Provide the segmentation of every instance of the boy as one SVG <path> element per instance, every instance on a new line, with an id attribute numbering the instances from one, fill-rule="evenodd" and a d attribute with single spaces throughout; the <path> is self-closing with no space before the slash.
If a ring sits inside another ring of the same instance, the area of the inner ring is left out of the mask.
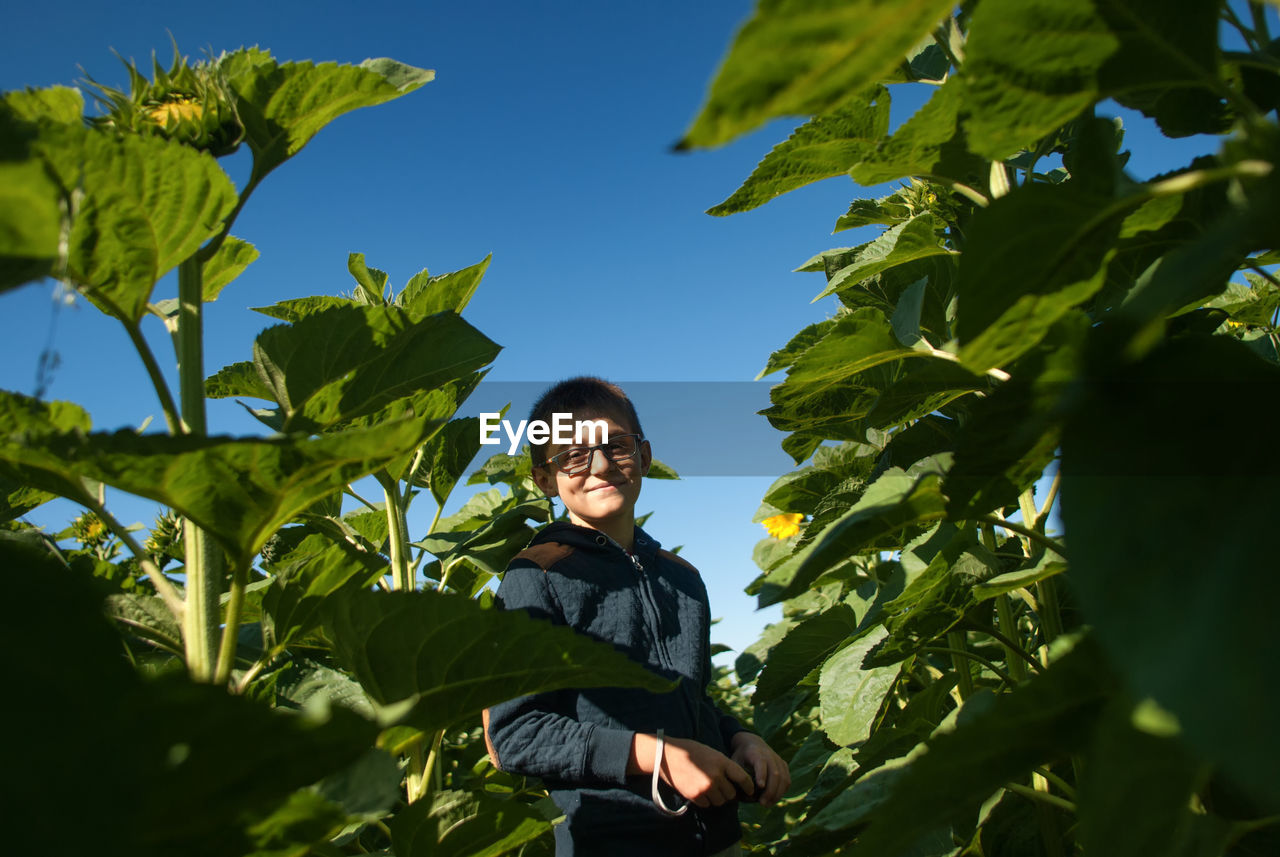
<path id="1" fill-rule="evenodd" d="M 632 403 L 619 387 L 597 378 L 574 378 L 551 387 L 535 405 L 529 419 L 552 423 L 553 413 L 571 413 L 573 421 L 604 420 L 609 440 L 578 438 L 576 445 L 531 445 L 534 480 L 545 495 L 563 500 L 570 522 L 552 522 L 510 563 L 497 595 L 503 609 L 521 609 L 611 644 L 656 673 L 681 682 L 670 694 L 655 694 L 634 689 L 596 688 L 537 694 L 498 705 L 486 712 L 486 737 L 495 766 L 542 779 L 566 818 L 556 829 L 557 855 L 675 857 L 739 853 L 736 793 L 755 794 L 763 805 L 775 804 L 791 783 L 786 764 L 765 742 L 716 709 L 705 692 L 710 678 L 709 610 L 705 588 L 693 566 L 665 550 L 634 523 L 634 508 L 652 456 Z"/>

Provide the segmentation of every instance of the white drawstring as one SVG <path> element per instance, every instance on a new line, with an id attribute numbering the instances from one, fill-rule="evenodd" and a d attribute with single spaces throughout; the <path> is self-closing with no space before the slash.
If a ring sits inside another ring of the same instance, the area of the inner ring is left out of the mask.
<path id="1" fill-rule="evenodd" d="M 688 808 L 688 800 L 676 810 L 670 809 L 664 802 L 659 791 L 659 780 L 665 742 L 663 729 L 659 728 L 656 735 L 656 745 L 651 786 L 652 799 L 656 805 L 663 813 L 674 817 L 684 814 Z"/>

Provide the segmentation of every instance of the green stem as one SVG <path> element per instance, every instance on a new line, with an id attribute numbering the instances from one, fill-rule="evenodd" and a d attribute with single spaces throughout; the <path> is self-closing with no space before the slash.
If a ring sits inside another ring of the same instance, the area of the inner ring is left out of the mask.
<path id="1" fill-rule="evenodd" d="M 213 540 L 189 518 L 183 524 L 187 602 L 184 623 L 184 637 L 188 670 L 196 681 L 212 681 L 216 672 L 215 655 L 220 615 L 219 605 L 222 582 L 222 553 Z M 202 326 L 203 294 L 201 262 L 194 256 L 183 261 L 178 268 L 179 303 L 177 341 L 182 419 L 188 433 L 200 436 L 207 435 L 205 411 Z"/>
<path id="2" fill-rule="evenodd" d="M 1046 643 L 1052 643 L 1062 632 L 1062 626 L 1059 603 L 1056 591 L 1056 583 L 1053 578 L 1047 578 L 1036 583 L 1037 593 L 1037 598 L 1040 608 L 1041 629 Z"/>
<path id="3" fill-rule="evenodd" d="M 1048 768 L 1042 767 L 1038 767 L 1034 769 L 1034 773 L 1038 774 L 1046 780 L 1059 788 L 1070 799 L 1074 800 L 1076 794 L 1075 790 L 1072 786 L 1059 776 L 1051 772 Z"/>
<path id="4" fill-rule="evenodd" d="M 957 674 L 957 679 L 961 700 L 965 701 L 972 696 L 974 689 L 972 678 L 964 655 L 968 654 L 966 647 L 966 636 L 963 631 L 947 631 L 947 639 L 953 667 Z"/>
<path id="5" fill-rule="evenodd" d="M 1076 814 L 1076 805 L 1070 801 L 1047 792 L 1043 792 L 1017 783 L 1006 783 L 1004 787 L 1008 790 L 1038 802 L 1044 803 Z"/>
<path id="6" fill-rule="evenodd" d="M 107 510 L 101 501 L 85 496 L 79 501 L 97 515 L 104 523 L 126 546 L 138 562 L 140 567 L 149 579 L 177 622 L 181 623 L 184 615 L 184 605 L 174 586 L 127 529 Z"/>
<path id="7" fill-rule="evenodd" d="M 975 518 L 978 523 L 993 525 L 1021 535 L 1048 548 L 1064 558 L 1068 558 L 1066 550 L 1061 544 L 1034 530 L 1018 524 L 990 515 L 986 515 Z"/>
<path id="8" fill-rule="evenodd" d="M 1024 526 L 1031 530 L 1035 530 L 1038 516 L 1033 490 L 1029 488 L 1021 493 L 1019 497 L 1019 506 Z M 1024 552 L 1028 558 L 1033 558 L 1043 550 L 1036 552 L 1028 536 L 1024 541 Z"/>
<path id="9" fill-rule="evenodd" d="M 1013 613 L 1012 602 L 1006 593 L 996 597 L 998 621 L 1003 635 L 1012 641 L 1016 641 L 1018 636 L 1016 620 Z M 1027 675 L 1025 665 L 1019 656 L 1022 652 L 1020 646 L 1011 646 L 1006 643 L 1001 643 L 1006 652 L 1006 661 L 1015 684 L 1024 681 Z M 984 546 L 994 554 L 997 548 L 993 526 L 987 525 L 981 528 Z"/>
<path id="10" fill-rule="evenodd" d="M 922 651 L 943 654 L 949 654 L 953 656 L 953 664 L 958 663 L 954 658 L 957 656 L 971 659 L 985 666 L 1011 686 L 1017 684 L 1011 676 L 991 661 L 977 654 L 966 649 L 959 649 L 948 647 L 936 647 L 930 646 L 922 649 Z M 972 692 L 972 684 L 970 684 L 970 692 Z M 963 674 L 968 674 L 966 669 Z M 962 696 L 965 695 L 962 689 Z"/>
<path id="11" fill-rule="evenodd" d="M 1059 468 L 1055 474 L 1042 506 L 1038 512 L 1033 527 L 1036 530 L 1043 533 L 1050 512 L 1059 492 L 1061 484 L 1061 469 Z"/>
<path id="12" fill-rule="evenodd" d="M 971 629 L 991 637 L 1001 644 L 1007 651 L 1016 655 L 1032 668 L 1038 672 L 1043 670 L 1042 665 L 1035 660 L 1031 655 L 1021 649 L 1014 640 L 991 627 L 966 619 L 964 624 Z"/>
<path id="13" fill-rule="evenodd" d="M 413 589 L 407 554 L 409 545 L 407 535 L 403 527 L 403 517 L 400 512 L 398 491 L 387 473 L 374 474 L 384 489 L 385 509 L 389 530 L 389 547 L 393 589 L 407 592 Z"/>
<path id="14" fill-rule="evenodd" d="M 1269 44 L 1271 40 L 1269 25 L 1266 18 L 1266 9 L 1264 4 L 1255 0 L 1250 0 L 1249 5 L 1255 33 L 1259 45 L 1265 46 Z"/>
<path id="15" fill-rule="evenodd" d="M 1223 3 L 1222 8 L 1224 15 L 1224 20 L 1237 31 L 1249 46 L 1251 50 L 1258 50 L 1259 46 L 1256 40 L 1256 34 L 1243 24 L 1243 23 L 1227 3 Z"/>
<path id="16" fill-rule="evenodd" d="M 234 664 L 241 616 L 248 574 L 247 565 L 242 563 L 234 571 L 227 606 L 226 615 L 213 683 L 224 685 L 228 682 Z"/>
<path id="17" fill-rule="evenodd" d="M 136 350 L 141 358 L 158 397 L 165 416 L 167 427 L 171 435 L 178 435 L 184 433 L 184 428 L 179 411 L 153 352 L 143 336 L 139 324 L 128 322 L 123 323 Z"/>

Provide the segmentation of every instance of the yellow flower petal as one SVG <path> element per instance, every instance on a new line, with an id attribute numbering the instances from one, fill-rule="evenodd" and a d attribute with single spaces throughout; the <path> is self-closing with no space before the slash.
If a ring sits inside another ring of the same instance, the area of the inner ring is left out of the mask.
<path id="1" fill-rule="evenodd" d="M 767 518 L 761 522 L 771 537 L 778 539 L 785 539 L 800 533 L 800 524 L 804 517 L 802 513 L 786 513 Z"/>

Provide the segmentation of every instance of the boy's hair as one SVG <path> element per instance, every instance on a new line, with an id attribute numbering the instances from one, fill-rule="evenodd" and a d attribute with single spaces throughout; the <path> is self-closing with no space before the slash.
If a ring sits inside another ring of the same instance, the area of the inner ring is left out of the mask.
<path id="1" fill-rule="evenodd" d="M 565 413 L 587 416 L 609 416 L 620 424 L 628 426 L 643 437 L 643 431 L 635 407 L 621 387 L 596 376 L 580 376 L 558 382 L 543 393 L 533 406 L 529 418 L 529 425 L 537 419 L 551 425 L 554 413 Z M 546 464 L 546 444 L 535 444 L 530 442 L 532 464 L 535 468 Z"/>

